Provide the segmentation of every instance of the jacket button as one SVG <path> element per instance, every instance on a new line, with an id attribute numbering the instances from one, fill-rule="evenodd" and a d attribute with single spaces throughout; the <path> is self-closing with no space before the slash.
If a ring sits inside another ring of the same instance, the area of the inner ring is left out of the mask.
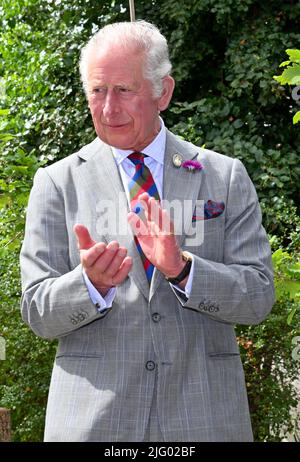
<path id="1" fill-rule="evenodd" d="M 158 313 L 154 313 L 153 312 L 152 317 L 153 322 L 157 322 L 156 323 L 160 321 L 161 319 L 161 315 Z"/>
<path id="2" fill-rule="evenodd" d="M 148 371 L 153 371 L 155 368 L 155 363 L 152 361 L 147 361 L 146 366 L 145 366 Z"/>

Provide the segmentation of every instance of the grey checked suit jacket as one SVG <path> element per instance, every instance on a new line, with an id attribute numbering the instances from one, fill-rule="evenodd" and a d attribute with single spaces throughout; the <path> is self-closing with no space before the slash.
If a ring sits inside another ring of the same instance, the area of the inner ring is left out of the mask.
<path id="1" fill-rule="evenodd" d="M 25 238 L 21 254 L 22 282 L 22 316 L 36 334 L 45 338 L 59 338 L 59 345 L 54 365 L 48 400 L 45 441 L 142 441 L 145 435 L 155 386 L 157 397 L 157 417 L 164 441 L 250 441 L 252 436 L 243 371 L 233 325 L 237 323 L 254 324 L 261 322 L 270 311 L 274 300 L 273 279 L 269 246 L 261 221 L 261 215 L 255 190 L 241 162 L 182 141 L 168 131 L 164 167 L 163 199 L 184 201 L 209 200 L 226 203 L 222 215 L 204 221 L 204 242 L 186 247 L 186 234 L 179 236 L 180 246 L 193 254 L 195 268 L 191 294 L 188 301 L 174 290 L 156 269 L 149 287 L 131 231 L 120 235 L 113 224 L 107 223 L 102 232 L 99 208 L 102 200 L 111 201 L 116 212 L 127 214 L 128 206 L 124 193 L 119 199 L 119 193 L 124 189 L 110 148 L 98 139 L 71 156 L 37 172 L 28 207 Z M 111 309 L 103 315 L 98 313 L 90 298 L 83 279 L 76 239 L 72 229 L 75 222 L 86 225 L 95 240 L 107 242 L 115 240 L 127 248 L 133 259 L 133 268 L 127 279 L 119 286 Z M 174 166 L 172 159 L 174 154 L 180 154 L 184 160 L 197 158 L 205 168 L 194 173 Z M 192 223 L 193 209 L 185 214 L 185 226 Z"/>

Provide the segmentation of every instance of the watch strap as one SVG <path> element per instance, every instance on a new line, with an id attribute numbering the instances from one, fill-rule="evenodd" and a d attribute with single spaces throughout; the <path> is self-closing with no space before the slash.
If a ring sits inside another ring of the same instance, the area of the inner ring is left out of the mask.
<path id="1" fill-rule="evenodd" d="M 183 259 L 186 260 L 186 263 L 183 269 L 182 270 L 176 277 L 172 278 L 166 277 L 166 280 L 170 283 L 176 285 L 178 284 L 185 279 L 186 275 L 187 277 L 189 273 L 191 268 L 192 263 L 192 259 L 189 255 L 185 254 L 183 254 Z"/>

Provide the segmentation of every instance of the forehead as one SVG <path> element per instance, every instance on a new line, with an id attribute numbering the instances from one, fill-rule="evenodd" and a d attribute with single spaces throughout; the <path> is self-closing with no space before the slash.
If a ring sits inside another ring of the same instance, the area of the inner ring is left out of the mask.
<path id="1" fill-rule="evenodd" d="M 143 67 L 144 61 L 142 53 L 136 53 L 136 50 L 132 49 L 124 49 L 116 46 L 99 51 L 95 50 L 90 54 L 87 67 L 88 71 L 88 75 L 90 79 L 104 79 L 110 81 L 121 79 L 125 79 L 131 81 L 139 81 L 144 80 L 143 75 Z"/>

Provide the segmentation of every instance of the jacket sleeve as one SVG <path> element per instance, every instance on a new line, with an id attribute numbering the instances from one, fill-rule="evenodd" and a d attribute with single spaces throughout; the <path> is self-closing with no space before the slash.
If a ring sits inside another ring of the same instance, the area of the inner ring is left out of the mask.
<path id="1" fill-rule="evenodd" d="M 194 273 L 191 293 L 189 298 L 185 300 L 174 290 L 176 296 L 184 308 L 196 310 L 211 317 L 216 320 L 236 324 L 256 324 L 261 322 L 270 311 L 274 303 L 274 290 L 271 252 L 266 233 L 261 223 L 261 213 L 256 192 L 243 164 L 238 160 L 234 160 L 229 182 L 226 212 L 225 232 L 222 262 L 210 261 L 193 254 L 194 262 Z"/>
<path id="2" fill-rule="evenodd" d="M 65 335 L 107 314 L 99 314 L 97 309 L 92 302 L 83 277 L 81 264 L 71 269 L 69 257 L 69 234 L 66 221 L 63 196 L 58 189 L 45 169 L 39 169 L 35 175 L 33 187 L 31 191 L 28 205 L 24 240 L 21 251 L 20 257 L 22 288 L 21 310 L 23 319 L 37 335 L 46 338 L 57 338 Z"/>

